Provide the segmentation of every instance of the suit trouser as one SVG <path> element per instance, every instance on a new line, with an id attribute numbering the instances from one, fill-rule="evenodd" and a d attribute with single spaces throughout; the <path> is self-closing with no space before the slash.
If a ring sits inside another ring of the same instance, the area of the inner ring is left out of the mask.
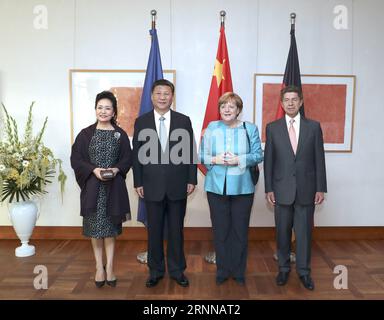
<path id="1" fill-rule="evenodd" d="M 299 275 L 309 275 L 311 271 L 310 267 L 311 255 L 311 243 L 312 237 L 313 219 L 315 207 L 314 205 L 301 205 L 294 203 L 291 205 L 284 205 L 276 204 L 275 209 L 276 238 L 277 244 L 277 252 L 279 268 L 279 271 L 286 272 L 290 271 L 290 262 L 291 242 L 292 228 L 294 228 L 296 239 L 296 270 Z"/>
<path id="2" fill-rule="evenodd" d="M 179 278 L 186 268 L 186 264 L 184 252 L 184 243 L 183 228 L 187 199 L 172 201 L 166 197 L 161 201 L 145 201 L 148 219 L 148 224 L 147 228 L 148 236 L 148 265 L 151 277 L 159 277 L 164 275 L 165 271 L 165 264 L 163 244 L 164 236 L 164 223 L 167 222 L 168 233 L 167 238 L 167 262 L 168 272 L 172 278 Z"/>
<path id="3" fill-rule="evenodd" d="M 229 196 L 207 192 L 207 196 L 209 205 L 214 237 L 214 242 L 216 254 L 217 277 L 227 278 L 231 275 L 236 278 L 244 278 L 247 262 L 248 235 L 249 223 L 254 194 L 238 195 Z"/>

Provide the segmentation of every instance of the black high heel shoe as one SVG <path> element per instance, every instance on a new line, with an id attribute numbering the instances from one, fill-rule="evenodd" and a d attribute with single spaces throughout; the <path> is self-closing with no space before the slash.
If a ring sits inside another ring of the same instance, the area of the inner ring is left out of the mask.
<path id="1" fill-rule="evenodd" d="M 116 287 L 117 281 L 117 279 L 113 279 L 115 280 L 106 280 L 107 285 L 111 286 L 112 287 Z"/>
<path id="2" fill-rule="evenodd" d="M 95 286 L 98 288 L 100 288 L 104 286 L 106 282 L 106 280 L 98 281 L 95 280 Z M 103 267 L 105 272 L 105 267 L 106 267 L 105 264 Z"/>
<path id="3" fill-rule="evenodd" d="M 116 287 L 117 283 L 117 279 L 113 279 L 115 280 L 106 280 L 107 285 L 111 286 L 112 287 Z M 104 265 L 104 269 L 106 273 L 106 265 Z"/>

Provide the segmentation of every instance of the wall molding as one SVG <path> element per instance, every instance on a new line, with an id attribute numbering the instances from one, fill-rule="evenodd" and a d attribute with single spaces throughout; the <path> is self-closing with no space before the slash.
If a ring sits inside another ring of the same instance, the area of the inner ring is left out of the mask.
<path id="1" fill-rule="evenodd" d="M 373 240 L 384 239 L 384 227 L 370 226 L 360 226 L 356 227 L 314 227 L 313 240 Z M 74 227 L 64 226 L 66 227 L 48 226 L 36 226 L 31 239 L 70 239 L 77 240 L 86 239 L 82 234 L 82 227 L 78 226 Z M 184 234 L 185 240 L 212 240 L 212 229 L 209 227 L 186 227 Z M 249 227 L 249 240 L 275 240 L 275 227 Z M 117 238 L 120 240 L 147 240 L 147 235 L 145 227 L 124 227 L 122 235 Z M 0 239 L 18 239 L 12 226 L 0 226 Z"/>

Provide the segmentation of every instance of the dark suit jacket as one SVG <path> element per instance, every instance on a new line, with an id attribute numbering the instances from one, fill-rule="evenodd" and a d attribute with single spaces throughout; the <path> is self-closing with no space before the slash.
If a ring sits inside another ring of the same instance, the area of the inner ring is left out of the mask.
<path id="1" fill-rule="evenodd" d="M 81 216 L 87 216 L 95 214 L 97 210 L 97 200 L 99 192 L 99 187 L 101 182 L 92 172 L 97 166 L 91 162 L 89 155 L 89 147 L 91 140 L 96 128 L 96 123 L 80 131 L 73 145 L 70 158 L 72 167 L 75 173 L 77 183 L 81 189 L 80 199 L 81 205 Z M 132 164 L 132 153 L 128 136 L 125 131 L 115 125 L 113 125 L 116 132 L 120 133 L 119 141 L 120 145 L 119 157 L 117 162 L 114 166 L 120 170 L 116 177 L 109 181 L 103 182 L 107 187 L 108 196 L 107 205 L 107 213 L 116 224 L 130 219 L 130 205 L 125 180 L 128 172 Z"/>
<path id="2" fill-rule="evenodd" d="M 283 118 L 268 124 L 266 128 L 266 138 L 264 160 L 265 192 L 274 192 L 275 198 L 277 204 L 290 205 L 295 201 L 299 204 L 304 205 L 313 205 L 316 192 L 327 192 L 325 161 L 322 131 L 318 122 L 301 117 L 300 122 L 300 131 L 297 151 L 295 157 L 290 141 L 285 116 Z"/>
<path id="3" fill-rule="evenodd" d="M 167 195 L 170 200 L 179 200 L 187 198 L 187 183 L 197 185 L 197 166 L 194 158 L 196 155 L 196 148 L 190 118 L 180 113 L 171 110 L 170 127 L 168 139 L 168 144 L 165 152 L 162 151 L 156 130 L 154 111 L 150 111 L 136 119 L 133 140 L 133 161 L 134 187 L 144 187 L 144 199 L 147 201 L 161 201 Z M 179 132 L 177 129 L 184 129 L 183 132 L 187 134 L 187 139 L 178 137 L 176 141 L 169 140 L 173 135 L 177 136 Z M 180 148 L 177 153 L 178 158 L 186 160 L 182 163 L 173 163 L 172 154 L 178 148 Z M 149 163 L 142 163 L 142 156 L 138 156 L 145 150 L 145 156 L 152 159 Z M 147 136 L 148 130 L 143 129 L 151 129 L 152 137 Z M 145 141 L 140 141 L 140 134 L 146 137 Z M 169 163 L 164 163 L 164 159 L 169 159 Z"/>

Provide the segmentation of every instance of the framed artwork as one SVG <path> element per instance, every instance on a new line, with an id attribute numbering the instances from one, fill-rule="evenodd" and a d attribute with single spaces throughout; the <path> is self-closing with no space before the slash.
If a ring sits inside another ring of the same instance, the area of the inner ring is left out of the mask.
<path id="1" fill-rule="evenodd" d="M 71 69 L 69 73 L 70 83 L 70 104 L 71 126 L 71 143 L 73 143 L 74 139 L 81 130 L 91 124 L 95 121 L 95 110 L 94 105 L 96 95 L 102 91 L 107 90 L 113 92 L 117 99 L 118 105 L 118 115 L 117 122 L 127 133 L 129 137 L 133 137 L 134 123 L 139 113 L 141 97 L 145 80 L 146 70 L 95 70 Z M 163 70 L 164 78 L 176 85 L 176 70 Z M 171 108 L 175 110 L 175 99 Z"/>
<path id="2" fill-rule="evenodd" d="M 324 147 L 326 152 L 352 152 L 355 90 L 355 83 L 356 79 L 354 75 L 301 75 L 302 87 L 304 99 L 304 108 L 306 117 L 320 122 L 322 128 L 324 140 Z M 267 123 L 275 120 L 275 116 L 280 102 L 280 91 L 282 87 L 283 74 L 254 74 L 254 123 L 256 123 L 260 130 L 262 143 L 265 143 L 265 128 Z"/>

